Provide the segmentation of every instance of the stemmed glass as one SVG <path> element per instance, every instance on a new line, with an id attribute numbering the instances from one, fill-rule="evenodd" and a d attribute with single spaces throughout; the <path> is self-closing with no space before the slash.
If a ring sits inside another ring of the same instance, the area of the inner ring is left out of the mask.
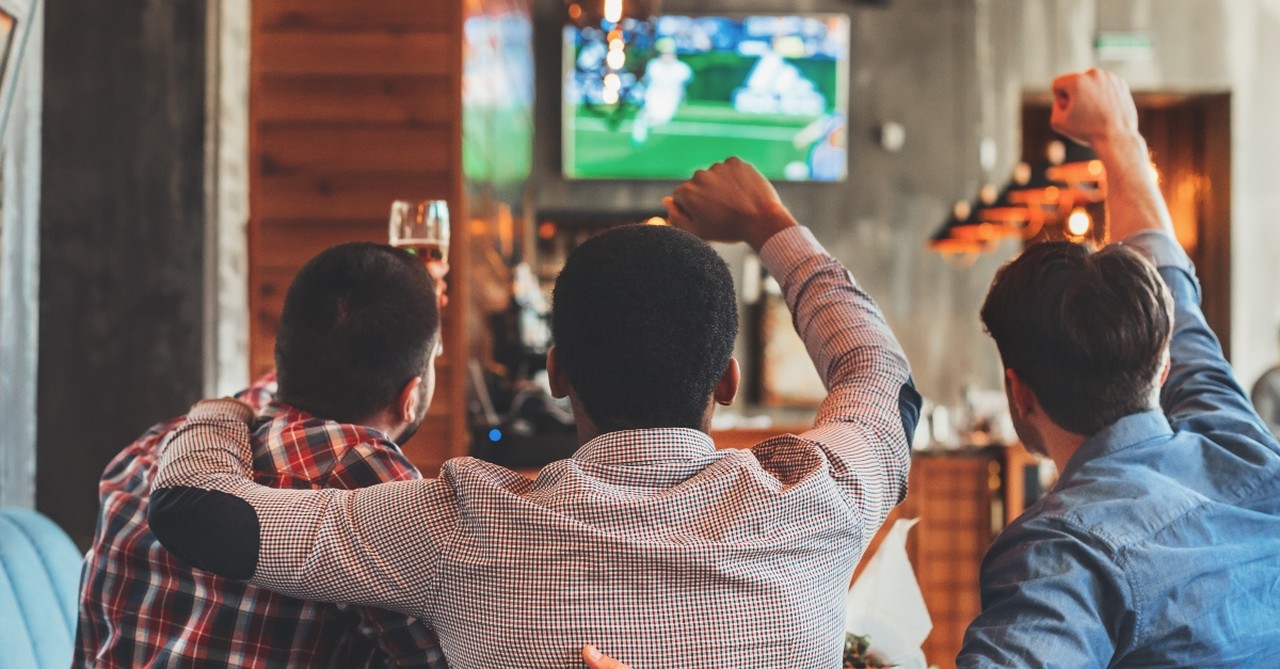
<path id="1" fill-rule="evenodd" d="M 450 236 L 449 211 L 445 200 L 397 200 L 392 203 L 389 224 L 389 236 L 390 244 L 404 249 L 422 258 L 424 262 L 447 262 Z"/>

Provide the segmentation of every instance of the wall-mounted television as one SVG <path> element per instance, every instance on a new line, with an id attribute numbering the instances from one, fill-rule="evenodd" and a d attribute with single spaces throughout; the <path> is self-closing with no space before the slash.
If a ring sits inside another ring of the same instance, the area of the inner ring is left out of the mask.
<path id="1" fill-rule="evenodd" d="M 664 15 L 647 22 L 625 20 L 621 27 L 626 34 L 625 67 L 617 71 L 608 69 L 609 47 L 604 30 L 566 26 L 563 36 L 563 172 L 568 179 L 685 179 L 693 172 L 734 154 L 754 164 L 770 179 L 797 181 L 842 181 L 847 171 L 846 126 L 848 98 L 849 20 L 845 14 L 810 15 L 704 16 Z M 606 84 L 610 71 L 619 78 Z"/>

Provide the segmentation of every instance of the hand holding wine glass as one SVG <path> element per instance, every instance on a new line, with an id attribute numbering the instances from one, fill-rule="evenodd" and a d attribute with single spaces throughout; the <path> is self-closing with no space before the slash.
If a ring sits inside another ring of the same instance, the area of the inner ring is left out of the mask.
<path id="1" fill-rule="evenodd" d="M 391 245 L 404 249 L 422 260 L 436 284 L 440 307 L 444 307 L 447 302 L 445 276 L 449 270 L 448 255 L 450 236 L 450 226 L 447 202 L 443 200 L 397 200 L 392 203 L 389 224 L 389 239 Z"/>

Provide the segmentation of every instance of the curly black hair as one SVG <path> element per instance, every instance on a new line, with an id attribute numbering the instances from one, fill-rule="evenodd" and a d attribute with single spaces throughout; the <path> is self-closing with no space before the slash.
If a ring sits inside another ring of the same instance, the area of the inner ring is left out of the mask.
<path id="1" fill-rule="evenodd" d="M 321 417 L 348 423 L 361 423 L 393 403 L 409 380 L 426 372 L 439 332 L 439 314 L 433 282 L 421 261 L 401 249 L 374 243 L 349 243 L 326 249 L 302 266 L 286 294 L 275 350 L 280 400 Z"/>
<path id="2" fill-rule="evenodd" d="M 611 229 L 586 241 L 570 255 L 554 287 L 552 324 L 557 360 L 585 411 L 600 432 L 655 427 L 701 428 L 712 392 L 731 359 L 738 323 L 736 296 L 728 265 L 709 245 L 690 234 L 671 227 L 634 224 Z"/>

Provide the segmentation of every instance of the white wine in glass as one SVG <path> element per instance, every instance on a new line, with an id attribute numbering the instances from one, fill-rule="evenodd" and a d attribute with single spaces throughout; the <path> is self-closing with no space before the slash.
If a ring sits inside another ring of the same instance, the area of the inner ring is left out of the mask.
<path id="1" fill-rule="evenodd" d="M 450 229 L 448 207 L 445 200 L 397 200 L 392 203 L 389 225 L 389 244 L 404 249 L 428 262 L 432 261 L 447 262 L 450 237 Z"/>

